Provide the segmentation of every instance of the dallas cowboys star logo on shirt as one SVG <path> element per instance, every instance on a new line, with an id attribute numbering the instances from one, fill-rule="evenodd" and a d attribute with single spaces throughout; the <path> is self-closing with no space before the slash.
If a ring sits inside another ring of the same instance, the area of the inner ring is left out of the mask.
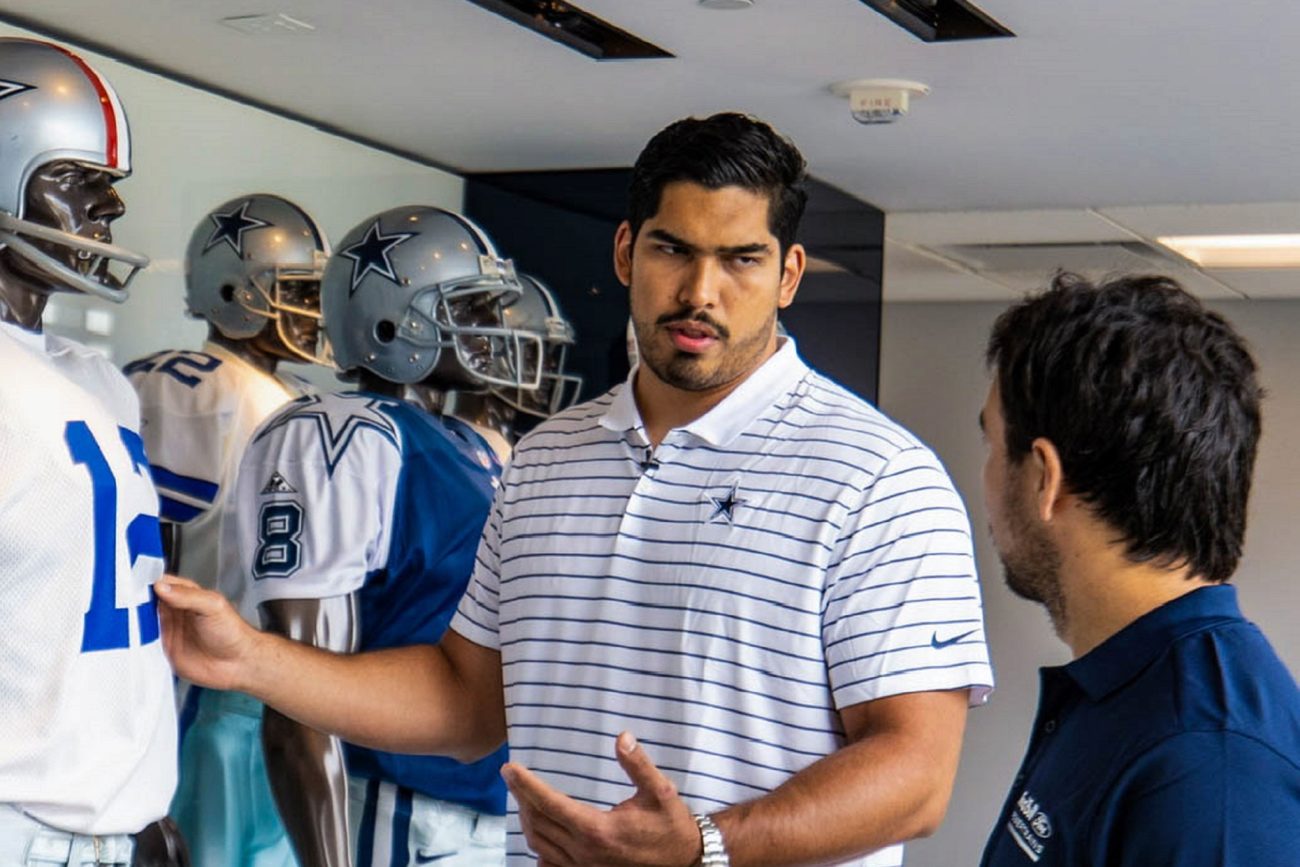
<path id="1" fill-rule="evenodd" d="M 248 215 L 247 210 L 252 204 L 251 200 L 245 200 L 228 213 L 214 213 L 209 216 L 215 227 L 204 247 L 204 253 L 220 243 L 227 243 L 239 258 L 243 258 L 243 237 L 246 232 L 255 229 L 270 226 L 270 223 Z"/>
<path id="2" fill-rule="evenodd" d="M 325 462 L 327 476 L 331 477 L 357 432 L 362 429 L 373 429 L 399 448 L 399 434 L 393 421 L 383 413 L 383 408 L 396 402 L 361 393 L 342 393 L 331 396 L 331 402 L 325 402 L 316 394 L 297 399 L 256 434 L 255 441 L 262 439 L 279 427 L 292 423 L 314 424 Z"/>
<path id="3" fill-rule="evenodd" d="M 352 260 L 352 277 L 349 294 L 354 294 L 361 281 L 369 273 L 374 273 L 389 280 L 395 284 L 399 284 L 399 279 L 394 270 L 389 254 L 391 250 L 411 238 L 415 237 L 417 233 L 400 233 L 384 234 L 380 227 L 379 220 L 375 220 L 370 226 L 361 240 L 339 251 L 339 255 Z"/>
<path id="4" fill-rule="evenodd" d="M 725 523 L 729 525 L 734 525 L 735 509 L 739 506 L 747 504 L 748 500 L 738 497 L 738 482 L 733 482 L 729 490 L 724 497 L 720 498 L 706 493 L 707 498 L 713 506 L 713 511 L 708 519 L 708 523 Z"/>
<path id="5" fill-rule="evenodd" d="M 0 101 L 16 94 L 35 89 L 32 85 L 14 81 L 0 80 Z"/>

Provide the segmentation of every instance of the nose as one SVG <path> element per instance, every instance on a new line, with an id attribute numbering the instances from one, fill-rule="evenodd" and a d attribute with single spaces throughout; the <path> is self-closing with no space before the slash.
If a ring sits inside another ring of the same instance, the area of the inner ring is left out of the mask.
<path id="1" fill-rule="evenodd" d="M 720 284 L 726 277 L 714 256 L 698 256 L 692 262 L 684 275 L 678 293 L 678 300 L 683 306 L 693 309 L 705 309 L 714 307 L 718 299 Z"/>
<path id="2" fill-rule="evenodd" d="M 112 179 L 107 175 L 101 175 L 95 179 L 96 193 L 89 204 L 87 213 L 89 218 L 94 221 L 108 223 L 123 215 L 125 211 L 125 205 L 120 195 L 112 185 Z"/>

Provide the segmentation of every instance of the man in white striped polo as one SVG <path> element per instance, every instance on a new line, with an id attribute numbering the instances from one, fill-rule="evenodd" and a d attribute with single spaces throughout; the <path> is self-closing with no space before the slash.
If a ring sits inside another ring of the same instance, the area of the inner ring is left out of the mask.
<path id="1" fill-rule="evenodd" d="M 174 662 L 187 677 L 254 693 L 286 714 L 351 740 L 471 758 L 496 747 L 508 733 L 513 762 L 503 771 L 514 795 L 507 846 L 510 864 L 591 865 L 901 864 L 901 842 L 935 829 L 950 797 L 967 709 L 992 687 L 967 515 L 937 458 L 908 432 L 800 361 L 792 339 L 777 339 L 776 313 L 795 299 L 806 255 L 793 239 L 805 200 L 803 159 L 788 141 L 752 117 L 726 114 L 674 123 L 650 141 L 633 170 L 628 217 L 615 236 L 615 270 L 628 286 L 641 362 L 624 383 L 596 400 L 559 413 L 520 442 L 480 543 L 477 569 L 450 630 L 440 644 L 334 658 L 248 630 L 214 598 L 178 580 L 160 584 Z"/>

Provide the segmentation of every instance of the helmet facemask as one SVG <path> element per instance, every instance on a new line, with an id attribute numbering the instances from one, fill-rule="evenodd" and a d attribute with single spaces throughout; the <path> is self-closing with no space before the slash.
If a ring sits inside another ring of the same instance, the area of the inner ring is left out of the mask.
<path id="1" fill-rule="evenodd" d="M 493 387 L 493 394 L 501 402 L 519 412 L 540 418 L 546 418 L 576 402 L 580 395 L 583 383 L 582 377 L 564 372 L 569 348 L 576 343 L 574 328 L 561 313 L 550 291 L 534 277 L 525 275 L 521 280 L 524 291 L 514 303 L 507 305 L 505 318 L 512 333 L 517 336 L 523 369 L 528 372 L 525 386 L 513 388 Z"/>
<path id="2" fill-rule="evenodd" d="M 540 381 L 540 369 L 536 363 L 527 364 L 527 358 L 540 358 L 541 343 L 517 334 L 503 325 L 503 309 L 520 295 L 520 287 L 511 272 L 493 276 L 478 275 L 432 287 L 414 298 L 398 335 L 408 343 L 427 346 L 439 353 L 450 350 L 460 373 L 465 375 L 466 385 L 482 389 L 493 387 L 536 389 Z"/>
<path id="3" fill-rule="evenodd" d="M 330 365 L 328 348 L 321 329 L 320 288 L 326 256 L 319 252 L 312 267 L 275 265 L 250 275 L 246 287 L 235 292 L 235 300 L 246 313 L 275 322 L 275 338 L 291 359 L 313 364 Z"/>

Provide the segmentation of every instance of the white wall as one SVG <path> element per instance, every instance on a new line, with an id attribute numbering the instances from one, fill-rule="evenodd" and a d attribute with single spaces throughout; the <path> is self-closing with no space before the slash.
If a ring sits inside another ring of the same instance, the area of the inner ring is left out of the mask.
<path id="1" fill-rule="evenodd" d="M 1024 751 L 1037 702 L 1037 667 L 1068 662 L 1068 650 L 1054 637 L 1042 608 L 1014 597 L 1004 586 L 1001 570 L 988 538 L 980 484 L 984 448 L 975 422 L 989 383 L 981 357 L 990 327 L 1004 304 L 887 304 L 883 310 L 880 401 L 883 409 L 925 439 L 944 460 L 970 508 L 984 590 L 986 620 L 998 685 L 989 705 L 971 713 L 957 784 L 947 819 L 935 837 L 908 845 L 908 867 L 952 867 L 975 864 Z M 1251 502 L 1245 556 L 1233 583 L 1238 586 L 1244 613 L 1262 627 L 1293 673 L 1300 670 L 1300 579 L 1300 535 L 1294 527 L 1300 517 L 1300 451 L 1293 446 L 1300 433 L 1300 391 L 1291 386 L 1300 376 L 1300 301 L 1218 303 L 1211 305 L 1230 319 L 1252 344 L 1268 394 L 1264 411 L 1264 428 Z"/>
<path id="2" fill-rule="evenodd" d="M 131 299 L 119 308 L 76 295 L 60 295 L 54 303 L 51 329 L 106 349 L 118 364 L 160 348 L 197 347 L 206 333 L 206 324 L 184 317 L 182 257 L 191 232 L 212 207 L 248 192 L 272 192 L 289 198 L 313 214 L 333 242 L 372 213 L 401 204 L 427 204 L 459 210 L 463 199 L 462 178 L 357 144 L 297 122 L 147 73 L 89 52 L 78 52 L 113 83 L 125 108 L 132 132 L 133 175 L 116 185 L 126 203 L 126 214 L 114 224 L 114 242 L 152 257 L 153 265 L 134 280 Z M 108 310 L 113 316 L 110 335 L 86 331 L 85 310 Z M 0 36 L 44 37 L 0 24 Z"/>

